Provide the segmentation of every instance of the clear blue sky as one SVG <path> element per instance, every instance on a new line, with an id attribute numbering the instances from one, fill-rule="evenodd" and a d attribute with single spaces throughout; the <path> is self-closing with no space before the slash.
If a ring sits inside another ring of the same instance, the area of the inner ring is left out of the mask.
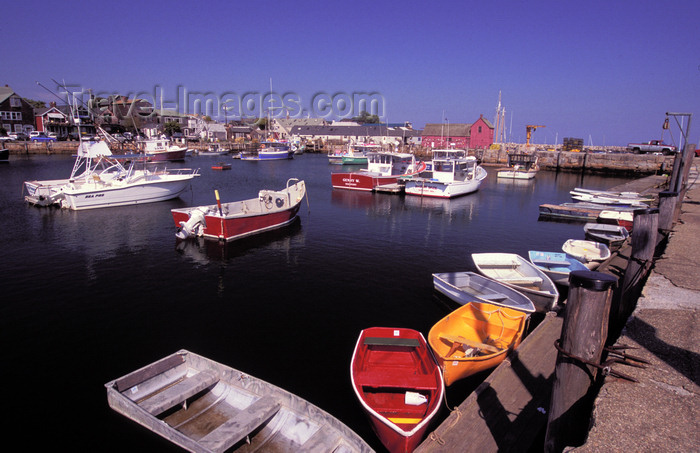
<path id="1" fill-rule="evenodd" d="M 690 140 L 697 144 L 700 133 L 700 38 L 698 31 L 700 4 L 697 0 L 483 1 L 402 2 L 394 1 L 177 1 L 173 2 L 27 1 L 5 2 L 0 23 L 3 47 L 0 84 L 9 84 L 20 96 L 48 101 L 55 99 L 35 82 L 56 90 L 53 79 L 99 93 L 140 94 L 151 101 L 159 86 L 171 107 L 184 93 L 209 93 L 210 98 L 269 92 L 271 79 L 274 93 L 291 93 L 297 105 L 308 110 L 319 92 L 331 100 L 355 93 L 378 93 L 384 101 L 382 119 L 391 122 L 411 121 L 418 129 L 429 123 L 472 123 L 482 114 L 493 122 L 500 90 L 505 109 L 508 137 L 523 143 L 526 124 L 546 125 L 532 134 L 534 143 L 561 143 L 564 137 L 584 138 L 586 144 L 624 145 L 628 142 L 661 138 L 665 111 L 695 113 Z M 679 142 L 678 128 L 673 128 L 673 141 L 666 131 L 665 140 Z"/>

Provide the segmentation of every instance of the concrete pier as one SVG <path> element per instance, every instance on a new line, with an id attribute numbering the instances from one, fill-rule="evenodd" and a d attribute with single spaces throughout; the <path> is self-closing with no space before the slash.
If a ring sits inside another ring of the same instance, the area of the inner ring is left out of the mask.
<path id="1" fill-rule="evenodd" d="M 700 184 L 694 184 L 686 194 L 679 221 L 672 230 L 663 255 L 655 263 L 636 306 L 617 343 L 636 347 L 628 352 L 651 363 L 645 368 L 624 367 L 625 373 L 638 380 L 638 384 L 611 378 L 606 379 L 595 401 L 589 434 L 584 445 L 573 450 L 579 452 L 620 451 L 670 451 L 687 452 L 700 450 L 700 316 L 700 280 L 696 272 L 700 264 Z M 690 180 L 697 178 L 697 173 Z"/>
<path id="2" fill-rule="evenodd" d="M 700 184 L 694 184 L 698 178 L 697 168 L 693 165 L 680 215 L 665 244 L 661 242 L 661 250 L 643 287 L 642 293 L 615 344 L 634 347 L 625 352 L 649 363 L 642 369 L 619 363 L 611 365 L 613 369 L 633 378 L 636 382 L 609 375 L 600 380 L 590 420 L 581 420 L 580 437 L 572 440 L 565 451 L 597 452 L 602 451 L 700 451 L 700 334 L 697 329 L 700 310 L 700 281 L 697 277 L 700 256 Z M 426 438 L 416 451 L 461 451 L 468 452 L 543 451 L 542 433 L 546 423 L 556 356 L 553 343 L 560 335 L 561 316 L 551 314 L 525 339 L 517 350 L 488 376 L 485 381 Z M 604 271 L 620 277 L 624 273 L 631 246 L 613 255 Z M 613 189 L 643 192 L 658 192 L 655 176 L 632 182 L 628 187 Z"/>

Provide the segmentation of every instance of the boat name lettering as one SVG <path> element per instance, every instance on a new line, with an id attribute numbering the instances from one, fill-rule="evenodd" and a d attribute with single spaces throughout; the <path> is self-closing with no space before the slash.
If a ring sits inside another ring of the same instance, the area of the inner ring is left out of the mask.
<path id="1" fill-rule="evenodd" d="M 101 193 L 103 194 L 98 194 L 86 195 L 85 198 L 93 198 L 104 197 L 105 194 Z"/>

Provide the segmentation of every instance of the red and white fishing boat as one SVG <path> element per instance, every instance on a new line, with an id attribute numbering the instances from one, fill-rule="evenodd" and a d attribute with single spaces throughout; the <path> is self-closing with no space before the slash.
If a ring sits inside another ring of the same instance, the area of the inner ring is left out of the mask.
<path id="1" fill-rule="evenodd" d="M 270 190 L 261 190 L 257 198 L 225 203 L 220 202 L 218 191 L 215 192 L 217 203 L 211 205 L 173 209 L 171 211 L 175 224 L 178 229 L 176 236 L 181 239 L 185 239 L 189 237 L 201 237 L 223 241 L 231 241 L 283 227 L 292 223 L 297 217 L 301 202 L 306 195 L 305 182 L 292 177 L 287 182 L 286 188 L 278 191 Z"/>
<path id="2" fill-rule="evenodd" d="M 377 186 L 397 183 L 400 177 L 416 175 L 425 169 L 426 164 L 416 160 L 414 154 L 404 153 L 378 152 L 372 152 L 367 154 L 367 168 L 354 172 L 339 172 L 331 174 L 332 184 L 332 188 L 366 191 L 371 191 L 375 190 Z"/>
<path id="3" fill-rule="evenodd" d="M 161 139 L 155 139 L 145 140 L 143 143 L 143 150 L 148 160 L 153 162 L 168 161 L 181 161 L 185 160 L 187 149 L 186 147 L 179 146 L 174 144 L 167 139 L 159 138 Z"/>
<path id="4" fill-rule="evenodd" d="M 369 418 L 374 430 L 386 448 L 392 453 L 413 451 L 422 440 L 431 421 L 439 411 L 444 393 L 444 383 L 441 371 L 421 332 L 410 329 L 400 328 L 372 327 L 362 331 L 357 341 L 351 364 L 351 378 L 353 389 Z"/>

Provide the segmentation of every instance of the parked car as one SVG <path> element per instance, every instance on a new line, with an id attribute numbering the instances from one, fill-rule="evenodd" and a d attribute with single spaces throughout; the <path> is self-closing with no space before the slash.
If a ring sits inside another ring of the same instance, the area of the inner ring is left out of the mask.
<path id="1" fill-rule="evenodd" d="M 13 141 L 13 138 L 9 137 L 11 136 L 4 135 L 2 136 L 0 136 L 0 142 L 11 141 Z"/>
<path id="2" fill-rule="evenodd" d="M 33 131 L 32 131 L 29 136 L 31 141 L 34 142 L 42 141 L 44 142 L 53 141 L 57 141 L 57 140 L 56 136 L 52 137 L 43 132 Z"/>
<path id="3" fill-rule="evenodd" d="M 29 137 L 26 133 L 22 132 L 14 132 L 7 135 L 16 141 L 26 141 L 30 138 Z"/>

